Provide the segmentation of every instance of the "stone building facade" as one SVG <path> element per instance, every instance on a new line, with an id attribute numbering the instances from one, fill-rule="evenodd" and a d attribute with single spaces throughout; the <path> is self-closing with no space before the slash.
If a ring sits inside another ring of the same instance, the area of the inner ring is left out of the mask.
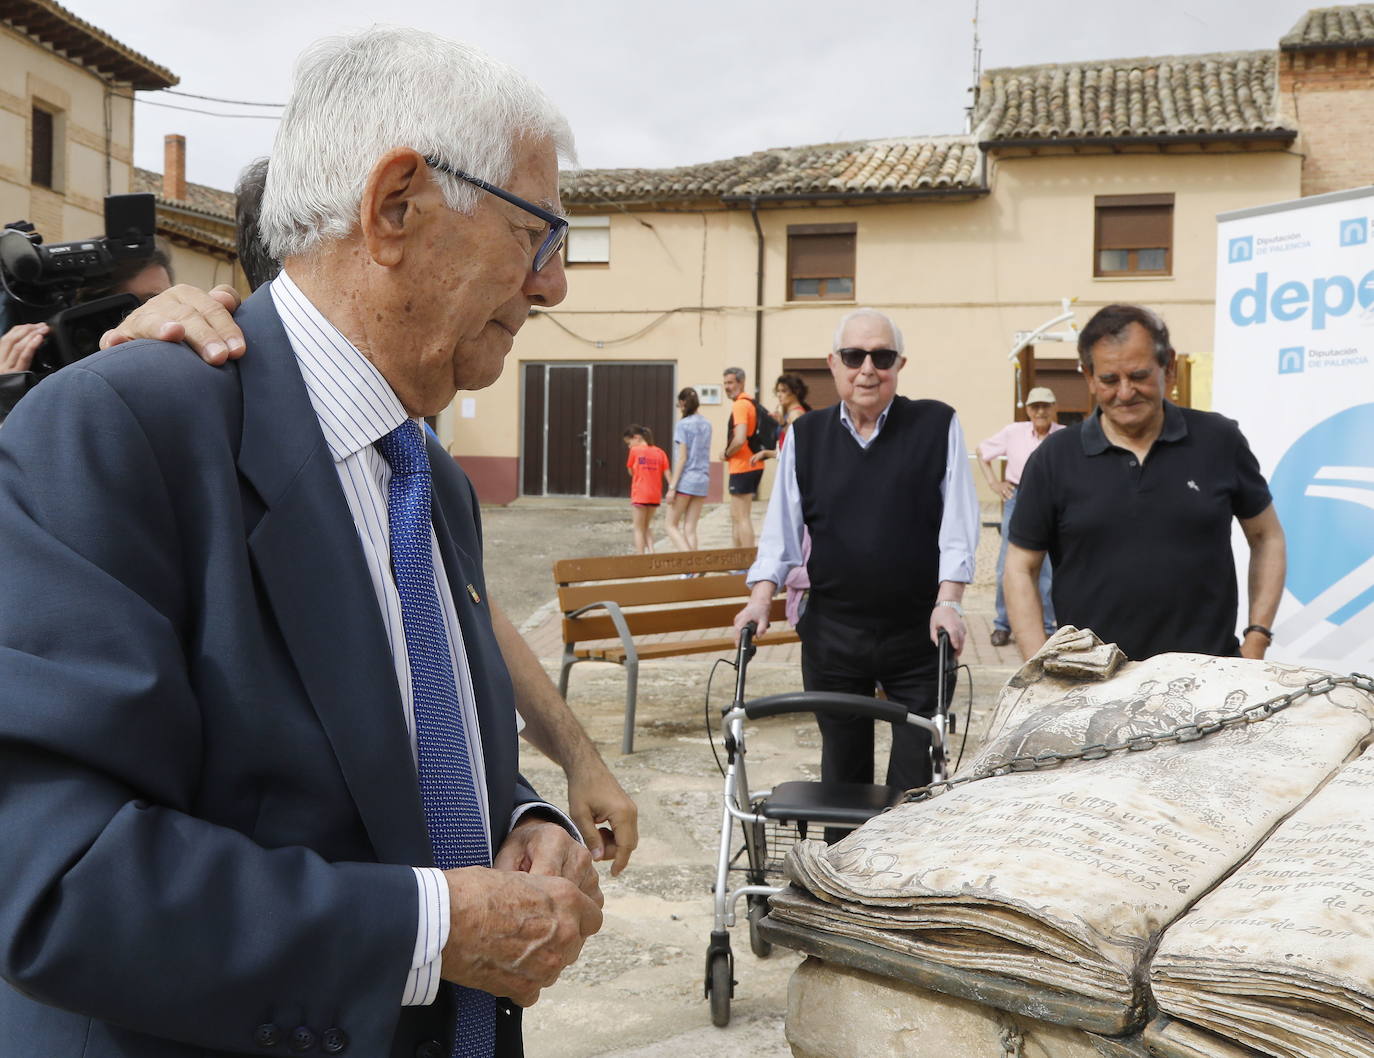
<path id="1" fill-rule="evenodd" d="M 30 221 L 49 244 L 104 234 L 104 196 L 145 191 L 156 193 L 156 232 L 171 244 L 176 279 L 205 287 L 229 282 L 246 291 L 234 246 L 233 194 L 185 181 L 185 141 L 180 137 L 169 137 L 166 169 L 170 180 L 133 166 L 134 92 L 172 88 L 178 77 L 50 0 L 4 0 L 0 5 L 0 224 L 22 219 Z"/>
<path id="2" fill-rule="evenodd" d="M 177 76 L 49 0 L 6 0 L 0 7 L 0 223 L 28 218 L 50 243 L 104 233 L 103 197 L 130 190 L 133 140 L 133 91 L 169 88 L 178 83 Z"/>

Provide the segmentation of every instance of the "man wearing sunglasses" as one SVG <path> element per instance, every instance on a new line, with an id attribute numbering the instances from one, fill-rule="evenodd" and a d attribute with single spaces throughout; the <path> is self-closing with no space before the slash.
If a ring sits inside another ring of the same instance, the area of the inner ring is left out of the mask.
<path id="1" fill-rule="evenodd" d="M 812 586 L 797 628 L 802 639 L 802 675 L 806 689 L 870 695 L 881 685 L 888 697 L 928 716 L 935 712 L 937 632 L 946 630 L 957 653 L 966 639 L 961 600 L 974 571 L 979 512 L 961 428 L 954 410 L 945 403 L 896 396 L 898 376 L 906 362 L 900 330 L 884 313 L 858 308 L 841 319 L 828 361 L 841 402 L 798 419 L 781 453 L 756 560 L 748 575 L 752 598 L 735 619 L 736 629 L 752 619 L 765 632 L 772 598 L 789 571 L 802 563 L 803 531 L 810 532 L 811 553 L 805 561 Z M 872 720 L 822 719 L 822 781 L 872 783 L 874 779 Z M 906 789 L 926 784 L 931 776 L 928 735 L 907 726 L 894 727 L 886 782 Z M 827 830 L 827 841 L 843 834 Z"/>
<path id="2" fill-rule="evenodd" d="M 596 871 L 570 824 L 518 776 L 513 693 L 483 575 L 477 503 L 470 482 L 420 426 L 457 393 L 493 383 L 530 308 L 563 300 L 557 170 L 572 141 L 565 119 L 525 77 L 466 46 L 413 30 L 382 28 L 319 42 L 304 54 L 273 152 L 261 219 L 267 250 L 284 268 L 236 317 L 252 353 L 220 371 L 168 344 L 142 341 L 56 374 L 21 402 L 0 436 L 0 528 L 12 560 L 0 566 L 0 830 L 17 853 L 0 859 L 0 1055 L 201 1056 L 247 1052 L 487 1057 L 521 1054 L 519 1013 L 573 961 L 602 920 Z"/>

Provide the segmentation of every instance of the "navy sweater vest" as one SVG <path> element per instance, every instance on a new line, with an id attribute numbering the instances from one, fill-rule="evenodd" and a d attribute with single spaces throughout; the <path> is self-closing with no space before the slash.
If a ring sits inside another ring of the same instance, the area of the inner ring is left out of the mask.
<path id="1" fill-rule="evenodd" d="M 942 402 L 895 397 L 879 435 L 867 448 L 861 448 L 840 421 L 838 405 L 802 416 L 793 426 L 797 477 L 804 519 L 812 538 L 807 568 L 811 583 L 810 605 L 832 617 L 861 624 L 908 623 L 914 613 L 928 615 L 938 594 L 939 533 L 943 512 L 941 489 L 948 458 L 948 432 L 954 409 Z"/>

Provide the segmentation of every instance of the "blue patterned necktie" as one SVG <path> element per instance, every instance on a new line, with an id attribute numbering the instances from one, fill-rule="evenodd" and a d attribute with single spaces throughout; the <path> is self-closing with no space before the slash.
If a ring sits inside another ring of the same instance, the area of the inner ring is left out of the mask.
<path id="1" fill-rule="evenodd" d="M 413 698 L 422 800 L 435 863 L 441 869 L 491 864 L 446 629 L 436 585 L 431 542 L 431 503 L 430 470 L 421 429 L 409 418 L 375 444 L 393 471 L 387 496 L 392 567 L 400 599 Z M 486 992 L 452 985 L 455 1001 L 454 1058 L 486 1058 L 494 1052 L 495 998 Z"/>

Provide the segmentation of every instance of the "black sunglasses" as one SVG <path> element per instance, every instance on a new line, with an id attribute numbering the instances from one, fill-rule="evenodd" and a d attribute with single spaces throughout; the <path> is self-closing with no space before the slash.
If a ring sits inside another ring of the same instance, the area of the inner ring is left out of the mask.
<path id="1" fill-rule="evenodd" d="M 549 225 L 549 229 L 534 250 L 532 270 L 538 272 L 560 249 L 566 237 L 569 225 L 567 219 L 559 216 L 508 191 L 449 165 L 432 156 L 426 156 L 425 161 L 429 166 L 473 185 L 539 218 Z"/>
<path id="2" fill-rule="evenodd" d="M 836 350 L 836 354 L 847 368 L 853 369 L 862 367 L 868 357 L 872 358 L 875 369 L 880 370 L 890 369 L 896 362 L 900 355 L 896 350 L 885 348 L 868 350 L 851 347 Z"/>

